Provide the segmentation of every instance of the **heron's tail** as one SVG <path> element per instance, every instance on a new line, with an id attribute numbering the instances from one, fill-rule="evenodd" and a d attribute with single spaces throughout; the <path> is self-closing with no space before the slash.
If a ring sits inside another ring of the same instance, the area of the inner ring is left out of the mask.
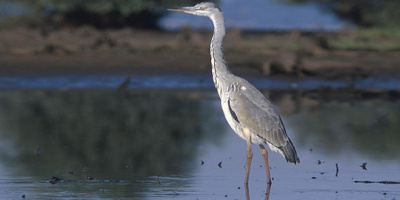
<path id="1" fill-rule="evenodd" d="M 285 157 L 286 161 L 292 163 L 297 164 L 295 163 L 300 163 L 300 160 L 295 149 L 295 148 L 292 143 L 290 139 L 289 139 L 286 146 L 279 147 L 282 152 L 284 157 Z"/>

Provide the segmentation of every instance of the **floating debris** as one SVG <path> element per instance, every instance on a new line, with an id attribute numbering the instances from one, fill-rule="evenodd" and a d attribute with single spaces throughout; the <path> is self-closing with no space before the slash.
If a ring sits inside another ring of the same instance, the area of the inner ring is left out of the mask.
<path id="1" fill-rule="evenodd" d="M 175 191 L 171 191 L 174 193 L 173 197 L 177 197 L 175 196 L 181 195 Z"/>
<path id="2" fill-rule="evenodd" d="M 361 166 L 360 166 L 363 170 L 367 170 L 366 166 L 367 164 L 365 161 L 364 164 L 363 162 Z"/>
<path id="3" fill-rule="evenodd" d="M 63 179 L 53 176 L 50 181 L 51 184 L 56 184 L 58 182 L 62 181 Z"/>
<path id="4" fill-rule="evenodd" d="M 53 176 L 49 182 L 52 184 L 61 183 L 81 182 L 83 180 L 79 179 L 63 179 Z M 115 179 L 116 180 L 110 179 L 97 179 L 93 177 L 89 176 L 87 176 L 86 180 L 88 181 L 95 182 L 112 183 L 119 183 L 124 182 L 123 180 Z"/>
<path id="5" fill-rule="evenodd" d="M 159 185 L 161 185 L 160 180 L 161 175 L 160 173 L 157 177 L 157 181 Z"/>
<path id="6" fill-rule="evenodd" d="M 218 165 L 219 168 L 222 168 L 222 162 L 219 162 Z"/>
<path id="7" fill-rule="evenodd" d="M 337 177 L 339 172 L 338 163 L 336 163 L 336 175 L 335 176 Z"/>
<path id="8" fill-rule="evenodd" d="M 320 165 L 322 162 L 319 160 L 317 160 L 317 164 Z"/>
<path id="9" fill-rule="evenodd" d="M 311 177 L 312 179 L 316 179 L 316 177 Z"/>
<path id="10" fill-rule="evenodd" d="M 365 180 L 367 181 L 361 181 L 355 180 L 354 183 L 362 183 L 369 184 L 373 183 L 386 184 L 400 184 L 400 181 L 371 181 Z"/>
<path id="11" fill-rule="evenodd" d="M 126 91 L 127 88 L 131 80 L 131 76 L 127 76 L 123 82 L 117 87 L 117 91 L 122 92 L 122 91 Z"/>
<path id="12" fill-rule="evenodd" d="M 205 162 L 202 160 L 201 161 L 201 166 L 203 166 Z"/>

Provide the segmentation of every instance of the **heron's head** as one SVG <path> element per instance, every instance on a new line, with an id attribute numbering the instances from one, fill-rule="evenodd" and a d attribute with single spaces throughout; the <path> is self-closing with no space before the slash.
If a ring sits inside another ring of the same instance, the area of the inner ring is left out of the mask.
<path id="1" fill-rule="evenodd" d="M 209 17 L 215 13 L 220 12 L 221 12 L 220 8 L 216 5 L 214 3 L 208 2 L 202 2 L 204 3 L 200 3 L 192 7 L 185 7 L 174 9 L 169 9 L 167 10 L 178 12 L 183 12 L 196 15 L 203 16 L 207 16 Z"/>

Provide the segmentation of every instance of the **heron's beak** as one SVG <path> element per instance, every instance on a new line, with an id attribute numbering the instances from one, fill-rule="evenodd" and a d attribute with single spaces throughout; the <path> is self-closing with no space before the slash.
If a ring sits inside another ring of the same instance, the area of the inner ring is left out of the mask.
<path id="1" fill-rule="evenodd" d="M 166 10 L 177 12 L 179 12 L 192 13 L 196 11 L 197 10 L 192 7 L 183 7 L 181 8 L 172 9 L 168 9 Z"/>

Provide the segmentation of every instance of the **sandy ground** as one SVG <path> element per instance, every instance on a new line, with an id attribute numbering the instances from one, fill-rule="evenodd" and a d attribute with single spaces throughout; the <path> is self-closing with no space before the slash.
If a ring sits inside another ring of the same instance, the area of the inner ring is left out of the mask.
<path id="1" fill-rule="evenodd" d="M 131 29 L 100 31 L 87 27 L 83 28 L 49 31 L 21 28 L 9 30 L 0 30 L 0 74 L 42 74 L 65 73 L 108 73 L 121 74 L 150 73 L 188 73 L 205 72 L 210 70 L 209 45 L 211 33 L 201 33 L 187 29 L 177 32 L 140 31 Z M 251 33 L 238 30 L 229 30 L 225 39 L 224 48 L 227 61 L 234 72 L 270 76 L 320 76 L 324 78 L 355 77 L 363 77 L 373 75 L 387 75 L 400 74 L 400 51 L 383 51 L 337 50 L 328 48 L 321 44 L 321 38 L 330 37 L 331 34 L 306 34 L 297 32 L 287 33 Z"/>

